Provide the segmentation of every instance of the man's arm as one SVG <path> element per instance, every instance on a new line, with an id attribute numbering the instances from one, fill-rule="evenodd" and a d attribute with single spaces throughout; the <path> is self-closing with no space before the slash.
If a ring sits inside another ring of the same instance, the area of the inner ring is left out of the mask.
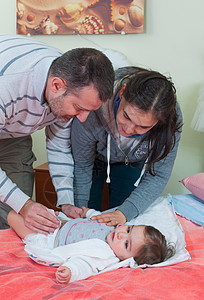
<path id="1" fill-rule="evenodd" d="M 38 203 L 32 201 L 29 196 L 19 189 L 16 184 L 15 184 L 9 179 L 4 171 L 0 168 L 0 201 L 9 205 L 14 210 L 22 215 L 24 219 L 25 225 L 30 229 L 36 232 L 47 234 L 54 231 L 59 225 L 58 219 L 51 214 L 46 210 L 46 207 Z M 4 101 L 1 101 L 0 126 L 0 135 L 2 130 L 5 126 L 6 122 L 6 111 L 3 105 Z"/>
<path id="2" fill-rule="evenodd" d="M 12 182 L 7 176 L 5 172 L 1 169 L 0 170 L 0 200 L 5 203 L 7 204 L 17 212 L 19 212 L 26 202 L 30 197 L 28 196 L 17 187 L 17 185 Z"/>
<path id="3" fill-rule="evenodd" d="M 58 200 L 57 201 L 57 206 L 62 208 L 62 210 L 66 215 L 74 218 L 81 217 L 82 210 L 79 208 L 74 206 L 73 185 L 73 174 L 74 164 L 71 151 L 70 128 L 72 120 L 67 123 L 55 123 L 51 125 L 46 127 L 47 149 L 48 161 L 49 169 L 54 186 L 57 193 Z"/>
<path id="4" fill-rule="evenodd" d="M 55 229 L 59 226 L 59 222 L 57 218 L 47 211 L 46 207 L 41 204 L 37 203 L 33 201 L 24 193 L 7 177 L 5 172 L 0 169 L 0 200 L 5 203 L 6 203 L 18 213 L 19 213 L 23 216 L 24 222 L 26 227 L 35 232 L 46 234 L 50 232 L 54 232 Z"/>

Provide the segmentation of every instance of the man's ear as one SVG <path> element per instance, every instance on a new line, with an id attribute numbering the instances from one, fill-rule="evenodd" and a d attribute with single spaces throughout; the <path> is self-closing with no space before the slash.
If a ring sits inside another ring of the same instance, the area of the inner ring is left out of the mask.
<path id="1" fill-rule="evenodd" d="M 124 84 L 123 85 L 121 89 L 119 94 L 120 98 L 121 99 L 123 95 L 124 91 L 126 87 L 126 83 Z"/>
<path id="2" fill-rule="evenodd" d="M 50 85 L 52 92 L 56 93 L 60 91 L 64 92 L 66 89 L 65 83 L 64 82 L 61 78 L 57 77 L 53 77 L 52 79 L 51 77 L 51 85 Z"/>

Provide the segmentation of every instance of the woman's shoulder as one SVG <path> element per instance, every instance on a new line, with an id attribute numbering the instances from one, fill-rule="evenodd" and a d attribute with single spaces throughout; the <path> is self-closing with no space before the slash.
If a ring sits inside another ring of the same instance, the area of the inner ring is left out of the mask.
<path id="1" fill-rule="evenodd" d="M 184 118 L 182 117 L 182 113 L 181 108 L 177 100 L 176 105 L 176 111 L 179 117 L 179 119 L 180 119 Z"/>
<path id="2" fill-rule="evenodd" d="M 102 110 L 101 109 L 100 107 L 97 111 L 91 111 L 88 116 L 86 120 L 84 122 L 80 122 L 77 118 L 77 117 L 74 118 L 72 124 L 72 128 L 76 128 L 80 130 L 82 128 L 87 129 L 91 128 L 90 129 L 95 127 L 99 121 L 99 117 L 102 113 L 98 110 Z"/>

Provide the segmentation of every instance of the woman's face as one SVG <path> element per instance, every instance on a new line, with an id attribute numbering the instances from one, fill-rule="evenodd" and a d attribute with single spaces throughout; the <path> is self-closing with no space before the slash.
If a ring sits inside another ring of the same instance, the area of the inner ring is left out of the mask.
<path id="1" fill-rule="evenodd" d="M 116 119 L 119 133 L 123 136 L 125 137 L 130 136 L 136 134 L 143 134 L 150 130 L 153 126 L 157 124 L 158 121 L 152 112 L 143 112 L 145 111 L 139 109 L 136 105 L 131 104 L 126 101 L 123 95 L 123 94 L 124 89 L 122 87 L 120 94 L 120 99 L 121 99 L 119 107 L 117 113 Z"/>

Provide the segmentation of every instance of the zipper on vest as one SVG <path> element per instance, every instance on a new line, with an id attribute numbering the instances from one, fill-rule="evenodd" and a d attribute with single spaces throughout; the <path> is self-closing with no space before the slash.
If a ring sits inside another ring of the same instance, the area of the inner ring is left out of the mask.
<path id="1" fill-rule="evenodd" d="M 129 161 L 128 157 L 121 148 L 119 144 L 117 144 L 117 146 L 123 154 L 125 157 L 125 161 L 124 159 L 125 165 L 129 165 Z"/>
<path id="2" fill-rule="evenodd" d="M 125 165 L 128 165 L 129 163 L 129 161 L 127 155 L 125 157 Z"/>

